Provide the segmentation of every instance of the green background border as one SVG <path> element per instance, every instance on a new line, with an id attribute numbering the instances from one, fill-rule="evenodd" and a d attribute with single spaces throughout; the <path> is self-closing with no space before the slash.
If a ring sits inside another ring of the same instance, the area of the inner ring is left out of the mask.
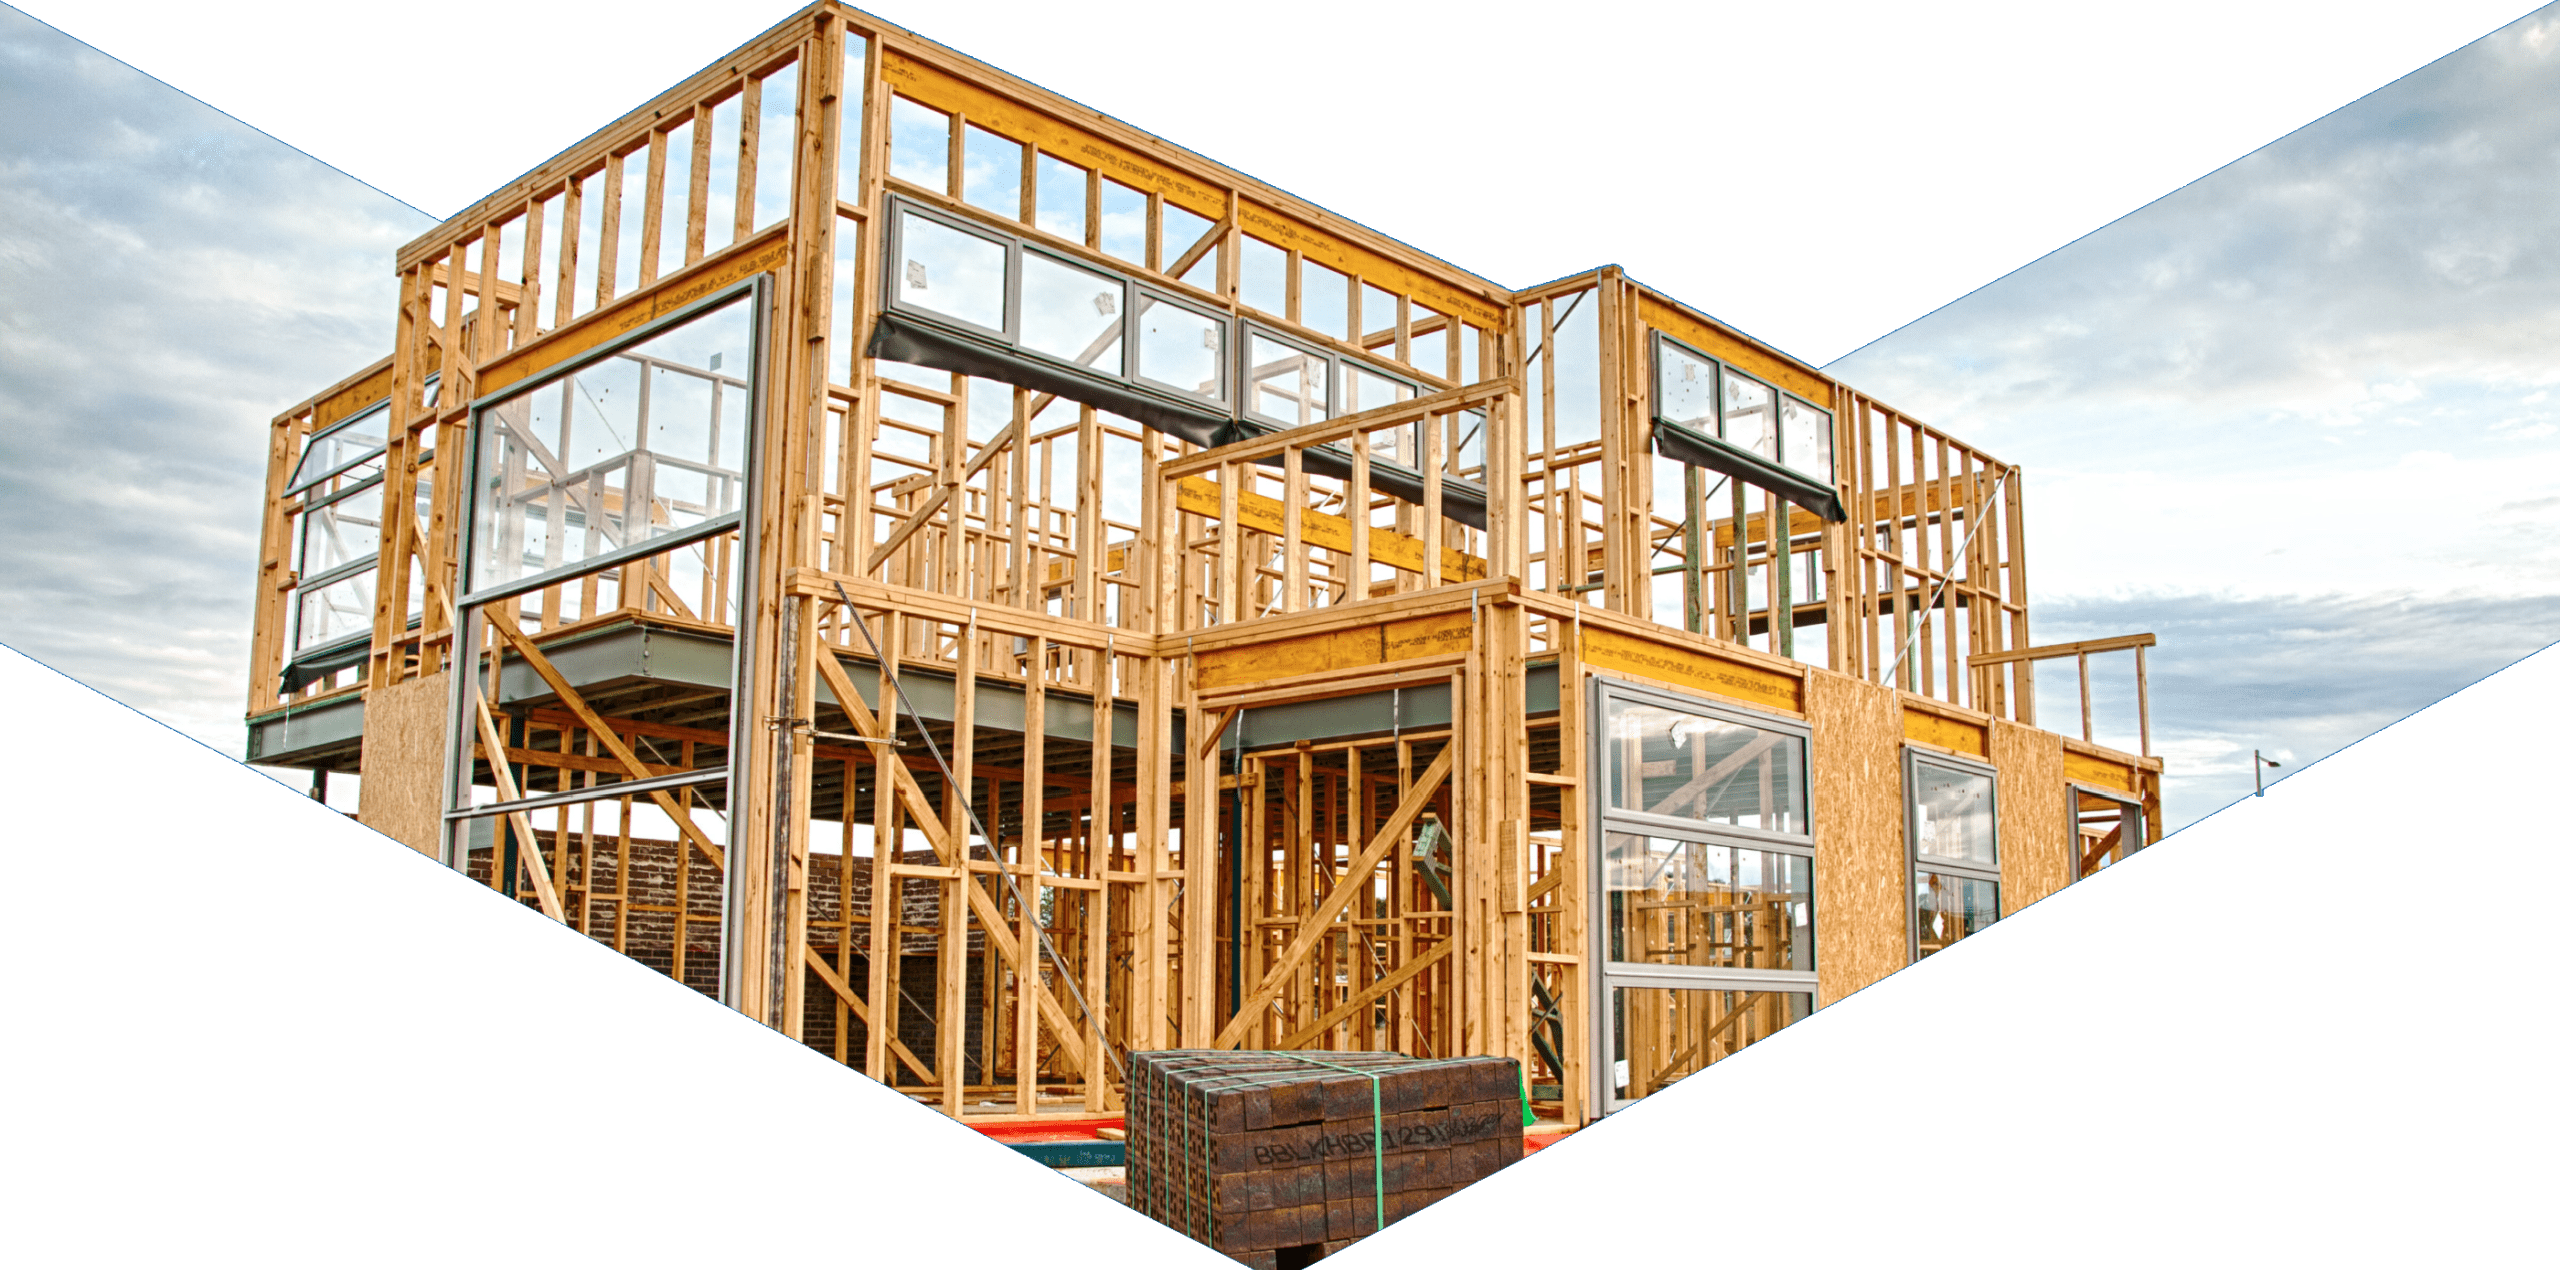
<path id="1" fill-rule="evenodd" d="M 0 649 L 13 881 L 13 1238 L 45 1262 L 237 1257 L 293 1262 L 728 1260 L 775 1255 L 1077 1265 L 1220 1265 L 1223 1260 L 67 680 Z M 1759 1255 L 1821 1261 L 2449 1260 L 2506 1255 L 2542 1196 L 2528 1137 L 2551 1118 L 2541 1078 L 2540 908 L 2552 882 L 2540 724 L 2560 699 L 2560 650 L 2548 650 L 2129 860 L 1349 1250 L 1340 1265 L 1474 1265 Z M 891 19 L 1502 282 L 1528 285 L 1609 261 L 1811 362 L 1830 361 L 2514 18 L 2530 5 L 2161 5 L 2067 14 L 2044 5 L 1472 8 L 1408 14 L 1374 5 L 1129 5 L 1097 24 L 1086 7 L 877 5 Z M 421 9 L 283 3 L 19 7 L 429 213 L 451 213 L 787 15 L 786 5 L 465 3 Z M 1291 68 L 1332 67 L 1330 90 L 1287 101 Z"/>

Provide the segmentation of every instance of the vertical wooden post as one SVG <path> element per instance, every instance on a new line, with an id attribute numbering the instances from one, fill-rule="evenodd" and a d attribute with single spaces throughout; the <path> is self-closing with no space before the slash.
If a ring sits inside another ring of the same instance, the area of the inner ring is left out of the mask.
<path id="1" fill-rule="evenodd" d="M 1021 882 L 1018 922 L 1013 1064 L 1015 1068 L 1016 1112 L 1028 1115 L 1037 1111 L 1038 1043 L 1037 983 L 1046 964 L 1042 955 L 1039 905 L 1045 831 L 1046 637 L 1034 636 L 1029 645 L 1030 660 L 1024 682 L 1024 711 L 1020 816 L 1015 867 Z M 1089 1083 L 1103 1079 L 1104 1067 L 1089 1057 L 1084 1074 Z M 1067 966 L 1058 965 L 1060 995 L 1065 995 Z M 1098 1056 L 1099 1051 L 1088 1043 L 1087 1054 Z"/>

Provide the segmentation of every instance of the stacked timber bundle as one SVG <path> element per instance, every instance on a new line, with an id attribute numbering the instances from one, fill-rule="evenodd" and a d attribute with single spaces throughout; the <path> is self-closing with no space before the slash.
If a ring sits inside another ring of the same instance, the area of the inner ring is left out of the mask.
<path id="1" fill-rule="evenodd" d="M 1420 1060 L 1393 1053 L 1320 1053 L 1178 1050 L 1130 1054 L 1126 1124 L 1128 1203 L 1150 1216 L 1230 1255 L 1354 1239 L 1369 1234 L 1522 1157 L 1523 1107 L 1519 1065 L 1511 1058 Z"/>

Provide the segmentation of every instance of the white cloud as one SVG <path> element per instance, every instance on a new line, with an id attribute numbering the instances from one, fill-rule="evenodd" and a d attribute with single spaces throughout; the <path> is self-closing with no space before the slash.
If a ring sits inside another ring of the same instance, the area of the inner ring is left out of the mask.
<path id="1" fill-rule="evenodd" d="M 1833 364 L 1832 371 L 2024 467 L 2038 643 L 2152 630 L 2162 638 L 2151 659 L 2155 747 L 2170 762 L 2168 821 L 2175 826 L 2249 791 L 2251 750 L 2313 758 L 2363 735 L 2560 636 L 2560 420 L 2551 403 L 2560 303 L 2560 27 L 2546 9 Z M 2129 695 L 2101 696 L 2101 729 L 2130 740 Z"/>
<path id="2" fill-rule="evenodd" d="M 427 227 L 427 218 L 2 6 L 0 13 L 0 259 L 0 487 L 0 639 L 235 754 L 240 749 L 267 421 L 280 410 L 388 352 L 395 289 L 388 261 L 399 244 Z"/>
<path id="3" fill-rule="evenodd" d="M 1976 294 L 1850 359 L 1849 378 L 2028 467 L 2041 638 L 2158 628 L 2159 744 L 2185 764 L 2172 794 L 2195 806 L 2274 719 L 2279 743 L 2317 754 L 2547 632 L 2555 519 L 2551 338 L 2560 328 L 2558 24 L 2536 17 Z M 1553 79 L 1466 99 L 1494 123 L 1448 131 L 1449 88 L 1428 75 L 1350 77 L 1287 113 L 1182 73 L 1130 78 L 1083 40 L 1102 25 L 1051 8 L 1011 26 L 990 18 L 954 42 L 1504 279 L 1518 283 L 1614 257 L 1675 292 L 1811 351 L 1952 291 L 2401 69 L 2491 19 L 2438 8 L 2423 28 L 2381 26 L 2337 11 L 2227 7 L 2174 38 L 2180 61 L 2108 15 L 2109 57 L 2021 65 L 2012 77 L 1941 72 L 1919 93 L 1901 69 L 2009 19 L 1864 11 L 1809 40 L 1777 17 L 1725 87 L 1747 97 L 1755 74 L 1802 86 L 1789 49 L 1821 47 L 1824 81 L 1891 87 L 1798 97 L 1751 133 L 1714 137 L 1718 153 L 1755 170 L 1819 155 L 1830 174 L 1849 141 L 1902 155 L 1861 193 L 1830 176 L 1763 204 L 1679 198 L 1683 155 L 1640 127 L 1592 131 L 1606 101 L 1629 118 L 1674 117 L 1652 93 L 1695 89 L 1571 56 L 1579 39 L 1627 49 L 1625 12 L 1558 35 L 1549 20 L 1456 34 L 1452 53 L 1513 54 L 1533 26 Z M 0 7 L 0 448 L 0 638 L 237 752 L 265 420 L 388 349 L 392 251 L 427 218 Z M 387 92 L 374 58 L 290 57 L 242 11 L 178 5 L 101 33 L 148 66 L 226 76 L 265 123 L 364 140 L 339 150 L 380 182 L 450 181 L 441 208 L 475 196 L 716 55 L 720 30 L 528 13 L 621 51 L 544 81 L 536 102 L 439 81 L 426 99 Z M 1539 164 L 1671 182 L 1599 200 L 1528 181 Z M 1704 10 L 1638 54 L 1678 66 L 1698 31 L 1742 32 L 1748 15 Z M 2209 69 L 2283 43 L 2286 67 L 2320 71 L 2289 85 Z M 2068 75 L 2072 107 L 2021 120 L 2015 105 Z M 1118 35 L 1185 44 L 1199 37 L 1130 10 Z M 1517 169 L 1521 179 L 1455 194 L 1435 172 Z M 1376 40 L 1414 38 L 1432 14 L 1371 13 Z M 1250 89 L 1292 62 L 1285 29 L 1268 65 L 1216 73 Z M 345 39 L 415 16 L 326 11 Z M 531 113 L 501 133 L 465 118 L 482 100 Z M 2172 65 L 2201 88 L 2169 99 L 2147 89 Z M 744 36 L 782 14 L 724 15 Z M 1503 214 L 1452 217 L 1453 196 Z M 233 37 L 260 40 L 255 57 L 221 53 Z"/>

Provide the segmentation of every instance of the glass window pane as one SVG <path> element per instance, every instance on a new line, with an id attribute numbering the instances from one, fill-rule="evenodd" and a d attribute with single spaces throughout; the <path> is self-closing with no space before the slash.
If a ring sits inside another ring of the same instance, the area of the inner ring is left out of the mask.
<path id="1" fill-rule="evenodd" d="M 298 596 L 294 649 L 298 652 L 366 633 L 372 629 L 375 573 L 368 569 L 319 588 L 305 588 Z"/>
<path id="2" fill-rule="evenodd" d="M 314 484 L 327 475 L 353 464 L 358 459 L 382 452 L 386 448 L 388 402 L 371 408 L 322 432 L 310 440 L 288 484 L 288 490 L 296 490 Z"/>
<path id="3" fill-rule="evenodd" d="M 1997 865 L 1992 777 L 1916 759 L 1914 763 L 1915 787 L 1912 792 L 1917 853 L 1925 857 L 1992 867 Z"/>
<path id="4" fill-rule="evenodd" d="M 305 516 L 296 571 L 306 580 L 358 561 L 376 561 L 380 542 L 378 517 L 382 488 L 376 485 L 314 509 Z"/>
<path id="5" fill-rule="evenodd" d="M 900 262 L 896 276 L 897 300 L 999 332 L 1006 328 L 1007 247 L 1001 242 L 975 235 L 909 212 L 899 215 Z"/>
<path id="6" fill-rule="evenodd" d="M 1612 989 L 1612 1084 L 1616 1100 L 1642 1098 L 1811 1014 L 1811 993 L 1797 992 L 1616 987 Z"/>
<path id="7" fill-rule="evenodd" d="M 1710 436 L 1720 435 L 1715 413 L 1715 365 L 1667 343 L 1658 343 L 1655 415 Z"/>
<path id="8" fill-rule="evenodd" d="M 1079 268 L 1036 252 L 1023 253 L 1022 347 L 1117 375 L 1123 370 L 1122 336 L 1126 287 L 1120 280 Z"/>
<path id="9" fill-rule="evenodd" d="M 1788 396 L 1781 400 L 1782 457 L 1787 466 L 1826 482 L 1832 481 L 1832 417 L 1829 413 Z"/>
<path id="10" fill-rule="evenodd" d="M 1226 342 L 1224 322 L 1140 292 L 1138 363 L 1134 372 L 1159 384 L 1217 400 L 1224 400 Z"/>
<path id="11" fill-rule="evenodd" d="M 891 107 L 890 176 L 939 192 L 948 193 L 949 175 L 950 115 L 901 97 L 893 96 Z"/>
<path id="12" fill-rule="evenodd" d="M 1291 427 L 1329 419 L 1329 361 L 1257 334 L 1250 336 L 1247 378 L 1248 406 L 1254 414 Z"/>
<path id="13" fill-rule="evenodd" d="M 480 452 L 471 501 L 472 553 L 466 591 L 484 590 L 642 542 L 676 534 L 739 509 L 747 445 L 749 379 L 752 372 L 752 297 L 745 296 L 574 373 L 502 400 L 481 412 L 478 422 Z"/>
<path id="14" fill-rule="evenodd" d="M 1414 399 L 1416 391 L 1411 385 L 1379 375 L 1357 365 L 1347 365 L 1342 390 L 1341 414 L 1350 414 Z M 1419 470 L 1422 460 L 1420 422 L 1413 425 L 1369 433 L 1373 459 L 1383 459 Z"/>
<path id="15" fill-rule="evenodd" d="M 1106 177 L 1101 179 L 1099 199 L 1100 224 L 1100 247 L 1107 254 L 1134 265 L 1144 266 L 1145 260 L 1147 216 L 1146 197 L 1138 191 Z"/>
<path id="16" fill-rule="evenodd" d="M 1803 782 L 1804 742 L 1801 737 L 1631 700 L 1614 699 L 1609 707 L 1608 760 L 1610 806 L 1615 808 L 1788 834 L 1808 834 Z"/>
<path id="17" fill-rule="evenodd" d="M 1044 153 L 1037 157 L 1036 188 L 1036 224 L 1039 229 L 1079 243 L 1087 242 L 1087 200 L 1090 175 L 1087 169 L 1061 161 Z"/>
<path id="18" fill-rule="evenodd" d="M 1923 871 L 1915 877 L 1918 956 L 1925 957 L 1998 920 L 1998 883 L 1987 880 Z"/>
<path id="19" fill-rule="evenodd" d="M 1604 861 L 1608 909 L 1609 961 L 1650 965 L 1798 970 L 1814 970 L 1812 860 L 1794 854 L 1612 832 Z"/>
<path id="20" fill-rule="evenodd" d="M 971 124 L 966 127 L 963 163 L 963 201 L 1010 219 L 1020 219 L 1023 148 L 1021 144 Z"/>
<path id="21" fill-rule="evenodd" d="M 1779 458 L 1775 395 L 1768 386 L 1727 369 L 1722 375 L 1723 437 L 1733 444 L 1774 461 Z"/>

